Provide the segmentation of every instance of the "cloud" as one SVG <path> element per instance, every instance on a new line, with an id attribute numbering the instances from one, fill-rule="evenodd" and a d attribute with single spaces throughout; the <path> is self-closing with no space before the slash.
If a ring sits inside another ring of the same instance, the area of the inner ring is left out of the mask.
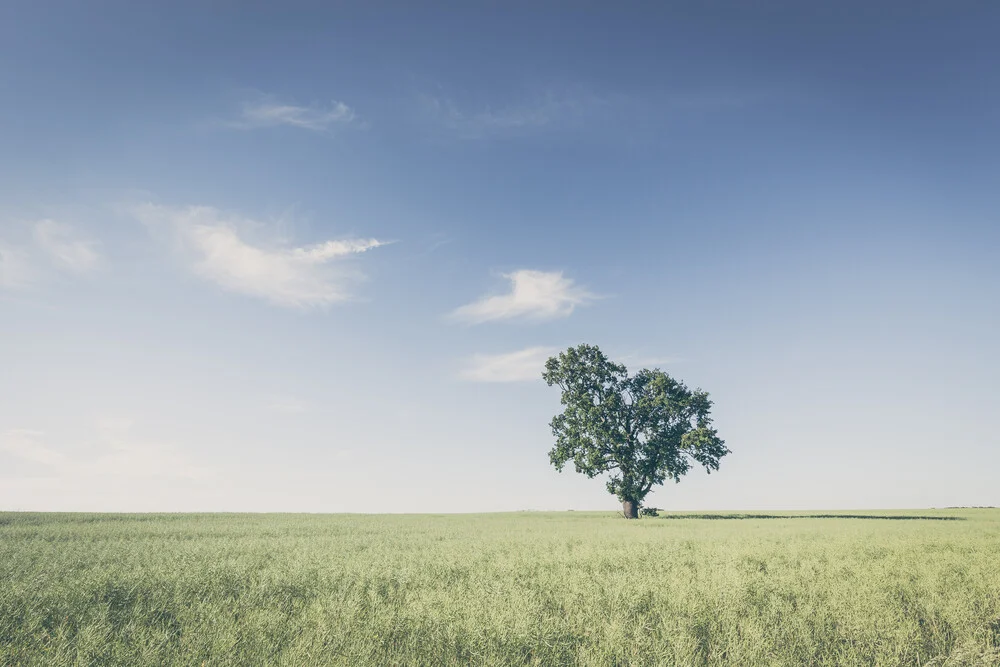
<path id="1" fill-rule="evenodd" d="M 227 290 L 265 299 L 275 305 L 290 307 L 323 306 L 351 298 L 347 283 L 362 277 L 358 272 L 350 273 L 338 261 L 386 244 L 376 239 L 333 240 L 309 246 L 288 248 L 280 244 L 254 245 L 241 238 L 241 230 L 267 227 L 262 223 L 226 214 L 212 207 L 198 206 L 175 208 L 146 203 L 131 209 L 131 213 L 154 233 L 167 232 L 195 274 Z"/>
<path id="2" fill-rule="evenodd" d="M 429 254 L 446 245 L 453 243 L 455 239 L 443 233 L 433 233 L 428 240 L 427 250 L 425 250 L 425 254 Z"/>
<path id="3" fill-rule="evenodd" d="M 84 273 L 98 269 L 100 262 L 100 257 L 95 248 L 96 244 L 92 241 L 78 239 L 70 226 L 47 219 L 38 221 L 34 224 L 33 235 L 35 243 L 60 268 L 77 273 Z"/>
<path id="4" fill-rule="evenodd" d="M 531 347 L 526 349 L 509 353 L 492 355 L 482 354 L 473 355 L 467 362 L 466 367 L 459 373 L 462 379 L 477 382 L 512 382 L 540 380 L 546 360 L 558 351 L 554 347 Z"/>
<path id="5" fill-rule="evenodd" d="M 547 359 L 559 352 L 560 348 L 545 346 L 536 346 L 508 353 L 496 354 L 475 354 L 468 358 L 459 374 L 460 379 L 476 382 L 514 382 L 539 380 Z M 680 358 L 670 357 L 641 357 L 633 355 L 617 356 L 612 355 L 613 359 L 624 363 L 634 370 L 641 368 L 655 367 L 678 362 Z"/>
<path id="6" fill-rule="evenodd" d="M 453 319 L 475 324 L 491 321 L 518 318 L 544 320 L 565 317 L 571 314 L 575 308 L 598 297 L 582 287 L 575 285 L 573 280 L 563 276 L 563 272 L 547 272 L 532 270 L 519 270 L 502 276 L 511 282 L 511 291 L 507 294 L 486 297 L 456 309 L 451 315 Z"/>
<path id="7" fill-rule="evenodd" d="M 78 275 L 92 272 L 100 267 L 102 259 L 96 249 L 98 243 L 80 237 L 72 226 L 47 219 L 17 225 L 23 233 L 19 242 L 14 244 L 0 240 L 0 289 L 20 289 L 42 281 L 54 270 Z"/>
<path id="8" fill-rule="evenodd" d="M 29 252 L 24 248 L 0 243 L 0 289 L 15 289 L 22 288 L 36 281 L 38 277 L 38 271 L 33 267 Z"/>
<path id="9" fill-rule="evenodd" d="M 40 440 L 44 434 L 38 431 L 22 429 L 11 429 L 0 436 L 0 450 L 17 458 L 28 462 L 51 466 L 59 465 L 65 462 L 65 458 L 62 454 L 47 447 Z"/>
<path id="10" fill-rule="evenodd" d="M 148 477 L 165 477 L 192 480 L 205 480 L 215 477 L 214 471 L 196 463 L 171 446 L 159 443 L 147 442 L 133 435 L 132 421 L 125 419 L 105 419 L 98 422 L 99 445 L 96 454 L 92 454 L 88 462 L 75 462 L 75 472 L 87 474 L 116 476 L 125 478 Z"/>
<path id="11" fill-rule="evenodd" d="M 495 131 L 546 126 L 555 119 L 558 106 L 549 101 L 544 101 L 536 106 L 516 107 L 507 107 L 498 109 L 488 108 L 473 112 L 460 110 L 451 100 L 428 96 L 422 96 L 422 102 L 426 110 L 443 125 L 451 129 L 471 134 L 481 134 Z"/>
<path id="12" fill-rule="evenodd" d="M 621 104 L 621 99 L 599 96 L 584 90 L 572 90 L 562 93 L 551 91 L 525 102 L 509 105 L 483 107 L 473 110 L 461 107 L 449 98 L 425 94 L 418 98 L 426 116 L 442 127 L 462 138 L 475 139 L 491 136 L 519 134 L 548 127 L 580 126 L 600 116 L 608 110 Z"/>
<path id="13" fill-rule="evenodd" d="M 458 139 L 477 140 L 562 131 L 586 132 L 588 136 L 634 137 L 636 132 L 661 132 L 665 119 L 688 117 L 707 113 L 736 111 L 776 98 L 774 91 L 727 86 L 701 87 L 684 89 L 674 88 L 657 92 L 648 91 L 640 96 L 611 90 L 596 91 L 583 85 L 553 86 L 537 94 L 495 104 L 478 104 L 465 100 L 458 101 L 444 94 L 420 94 L 417 98 L 417 107 L 427 121 Z"/>
<path id="14" fill-rule="evenodd" d="M 229 124 L 232 127 L 240 129 L 253 129 L 285 125 L 318 132 L 326 131 L 335 126 L 345 126 L 357 123 L 358 119 L 354 110 L 342 102 L 334 101 L 328 106 L 300 106 L 278 102 L 271 96 L 262 95 L 258 99 L 244 103 L 240 119 Z"/>
<path id="15" fill-rule="evenodd" d="M 116 426 L 97 424 L 98 437 L 92 445 L 76 449 L 75 456 L 68 455 L 64 448 L 55 448 L 48 445 L 43 432 L 19 429 L 8 430 L 0 435 L 0 451 L 26 462 L 48 467 L 49 474 L 68 483 L 78 480 L 99 477 L 111 477 L 128 479 L 159 478 L 202 480 L 214 477 L 213 471 L 194 463 L 176 449 L 166 445 L 144 442 L 131 436 L 129 422 L 122 422 Z"/>

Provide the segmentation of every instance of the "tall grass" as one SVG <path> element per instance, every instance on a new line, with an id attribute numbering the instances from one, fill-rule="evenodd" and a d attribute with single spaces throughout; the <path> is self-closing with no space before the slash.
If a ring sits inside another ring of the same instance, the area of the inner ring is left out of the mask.
<path id="1" fill-rule="evenodd" d="M 555 513 L 431 516 L 293 515 L 162 515 L 0 514 L 0 665 L 509 665 L 1000 665 L 1000 510 L 950 510 L 910 513 L 961 520 L 892 520 L 784 515 L 779 518 L 719 518 L 675 514 L 628 523 L 609 514 Z"/>

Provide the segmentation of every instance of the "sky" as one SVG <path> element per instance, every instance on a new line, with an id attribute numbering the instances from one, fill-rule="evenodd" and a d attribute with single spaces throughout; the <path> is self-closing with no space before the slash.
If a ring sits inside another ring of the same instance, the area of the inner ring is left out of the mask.
<path id="1" fill-rule="evenodd" d="M 651 494 L 646 504 L 667 509 L 848 509 L 1000 505 L 1000 218 L 1000 4 L 981 2 L 445 3 L 11 2 L 0 8 L 0 509 L 85 511 L 455 512 L 618 508 L 600 480 L 551 468 L 549 420 L 559 411 L 559 392 L 539 377 L 546 357 L 573 344 L 592 343 L 633 370 L 656 367 L 712 395 L 715 424 L 731 451 L 711 476 L 699 469 Z"/>

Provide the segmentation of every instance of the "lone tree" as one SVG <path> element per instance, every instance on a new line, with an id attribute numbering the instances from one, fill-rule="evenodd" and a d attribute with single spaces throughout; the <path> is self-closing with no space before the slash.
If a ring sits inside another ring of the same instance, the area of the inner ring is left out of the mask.
<path id="1" fill-rule="evenodd" d="M 556 385 L 562 390 L 563 412 L 555 416 L 550 424 L 557 443 L 549 453 L 550 462 L 560 471 L 571 460 L 577 471 L 591 478 L 609 472 L 607 490 L 621 500 L 625 519 L 638 518 L 641 503 L 652 488 L 668 479 L 678 481 L 690 469 L 692 461 L 704 466 L 707 471 L 718 470 L 720 459 L 729 452 L 711 424 L 709 394 L 699 389 L 692 390 L 660 370 L 642 369 L 630 377 L 625 366 L 610 361 L 597 346 L 581 344 L 547 360 L 542 377 L 549 386 Z"/>

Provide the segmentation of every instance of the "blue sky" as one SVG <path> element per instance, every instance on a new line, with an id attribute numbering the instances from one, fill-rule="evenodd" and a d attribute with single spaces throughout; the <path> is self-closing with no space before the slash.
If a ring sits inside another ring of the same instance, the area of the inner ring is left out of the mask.
<path id="1" fill-rule="evenodd" d="M 652 494 L 648 503 L 665 508 L 860 508 L 1000 504 L 998 418 L 1000 243 L 1000 8 L 990 3 L 676 3 L 671 6 L 539 3 L 349 7 L 220 3 L 15 3 L 0 7 L 0 508 L 51 510 L 474 511 L 616 507 L 600 482 L 550 468 L 548 419 L 559 409 L 558 394 L 538 377 L 545 356 L 569 345 L 592 342 L 631 367 L 656 366 L 713 394 L 717 427 L 732 451 L 717 474 L 695 473 Z"/>

